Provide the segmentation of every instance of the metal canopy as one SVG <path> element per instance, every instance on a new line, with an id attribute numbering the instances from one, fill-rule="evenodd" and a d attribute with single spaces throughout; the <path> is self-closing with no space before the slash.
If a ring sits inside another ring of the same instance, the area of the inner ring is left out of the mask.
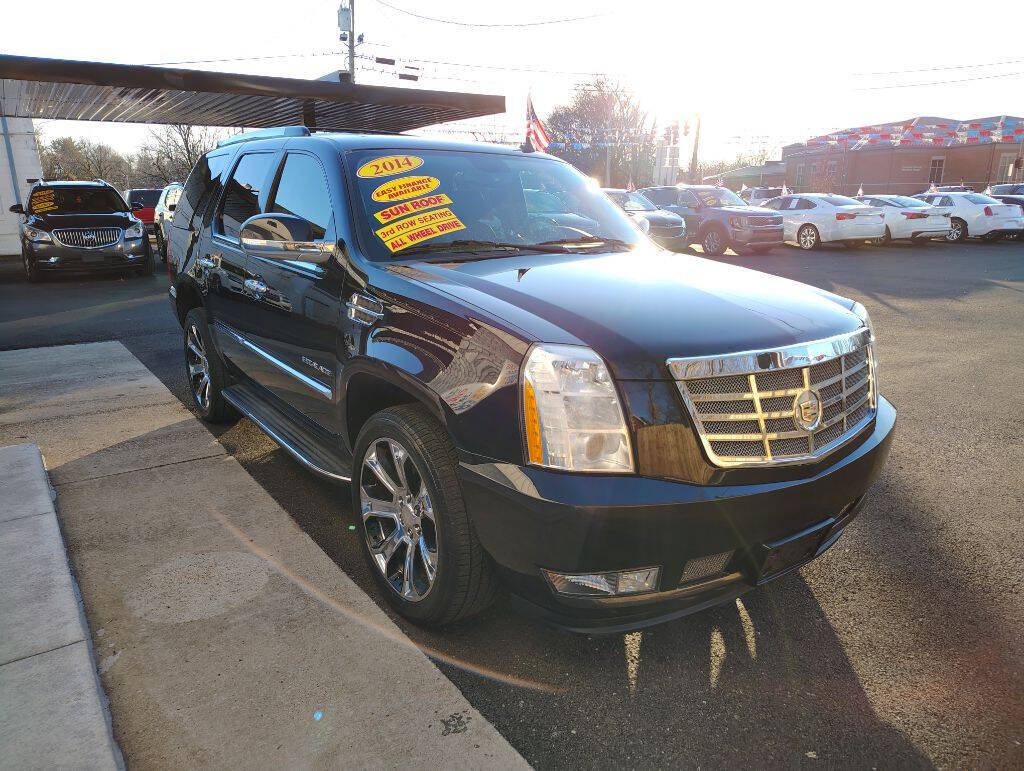
<path id="1" fill-rule="evenodd" d="M 255 128 L 302 124 L 312 128 L 348 131 L 397 133 L 438 123 L 505 112 L 504 96 L 485 95 L 283 78 L 185 69 L 0 55 L 0 113 L 8 117 L 147 123 L 168 123 Z"/>

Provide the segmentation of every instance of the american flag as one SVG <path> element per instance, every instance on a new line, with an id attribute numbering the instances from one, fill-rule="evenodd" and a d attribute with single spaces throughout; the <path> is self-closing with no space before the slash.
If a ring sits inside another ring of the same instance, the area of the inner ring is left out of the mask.
<path id="1" fill-rule="evenodd" d="M 545 130 L 534 109 L 532 103 L 532 98 L 528 96 L 527 103 L 527 114 L 526 137 L 527 141 L 531 144 L 535 151 L 545 151 L 550 142 Z"/>

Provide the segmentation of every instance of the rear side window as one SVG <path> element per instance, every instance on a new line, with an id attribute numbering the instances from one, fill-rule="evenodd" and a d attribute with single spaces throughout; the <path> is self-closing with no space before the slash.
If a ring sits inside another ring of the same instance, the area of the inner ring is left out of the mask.
<path id="1" fill-rule="evenodd" d="M 969 194 L 964 197 L 969 201 L 976 204 L 986 204 L 999 203 L 999 201 L 986 195 L 976 194 Z"/>
<path id="2" fill-rule="evenodd" d="M 840 206 L 857 205 L 860 203 L 852 198 L 838 195 L 827 195 L 821 197 L 821 200 L 834 206 Z"/>
<path id="3" fill-rule="evenodd" d="M 775 198 L 758 204 L 763 207 L 769 208 L 775 210 L 779 210 L 781 199 Z"/>
<path id="4" fill-rule="evenodd" d="M 176 227 L 191 228 L 193 220 L 197 213 L 201 215 L 206 208 L 218 187 L 220 177 L 224 171 L 230 155 L 226 152 L 208 154 L 200 159 L 192 170 L 181 191 L 174 214 L 173 223 Z"/>
<path id="5" fill-rule="evenodd" d="M 677 192 L 675 188 L 654 188 L 642 191 L 643 195 L 656 204 L 660 206 L 669 205 L 675 205 L 677 200 Z"/>
<path id="6" fill-rule="evenodd" d="M 129 191 L 128 200 L 129 205 L 140 204 L 144 207 L 149 208 L 155 207 L 163 190 L 157 189 L 137 189 Z"/>
<path id="7" fill-rule="evenodd" d="M 259 197 L 274 157 L 273 153 L 247 153 L 241 157 L 229 181 L 216 217 L 217 232 L 234 240 L 238 240 L 242 223 L 249 218 L 259 213 Z"/>
<path id="8" fill-rule="evenodd" d="M 274 195 L 274 199 L 268 210 L 273 213 L 296 215 L 314 225 L 314 238 L 318 240 L 334 239 L 334 224 L 329 192 L 321 164 L 312 156 L 301 153 L 289 153 L 286 157 Z"/>
<path id="9" fill-rule="evenodd" d="M 796 200 L 796 205 L 791 207 L 791 208 L 799 210 L 806 210 L 816 208 L 815 204 L 810 200 L 801 198 Z"/>

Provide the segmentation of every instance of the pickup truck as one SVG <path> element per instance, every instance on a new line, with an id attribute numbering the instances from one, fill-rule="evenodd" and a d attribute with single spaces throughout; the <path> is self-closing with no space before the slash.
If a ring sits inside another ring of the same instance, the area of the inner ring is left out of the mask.
<path id="1" fill-rule="evenodd" d="M 737 195 L 727 188 L 708 185 L 678 185 L 646 188 L 638 191 L 661 209 L 680 215 L 686 222 L 689 242 L 700 244 L 705 254 L 716 256 L 723 254 L 728 247 L 738 254 L 765 254 L 775 247 L 783 245 L 783 223 L 781 215 L 771 210 L 748 205 Z"/>
<path id="2" fill-rule="evenodd" d="M 396 135 L 312 132 L 300 126 L 238 134 L 203 156 L 186 181 L 169 230 L 170 303 L 181 325 L 186 396 L 199 417 L 216 423 L 245 415 L 307 469 L 338 484 L 337 528 L 354 527 L 371 576 L 395 611 L 419 624 L 443 625 L 482 611 L 504 585 L 516 605 L 560 627 L 583 632 L 616 632 L 648 626 L 722 603 L 791 571 L 829 550 L 858 513 L 888 454 L 896 412 L 879 392 L 872 321 L 861 303 L 810 286 L 656 246 L 592 181 L 563 160 L 524 150 Z M 537 202 L 538 192 L 560 201 L 553 215 Z"/>

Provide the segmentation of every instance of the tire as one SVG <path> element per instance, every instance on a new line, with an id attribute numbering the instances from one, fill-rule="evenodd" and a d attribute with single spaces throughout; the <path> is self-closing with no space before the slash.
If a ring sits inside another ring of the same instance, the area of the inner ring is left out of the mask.
<path id="1" fill-rule="evenodd" d="M 28 254 L 26 250 L 22 246 L 22 254 L 23 266 L 26 278 L 29 283 L 38 283 L 43 279 L 35 263 Z"/>
<path id="2" fill-rule="evenodd" d="M 706 231 L 701 240 L 701 245 L 704 253 L 713 256 L 719 256 L 723 254 L 728 246 L 728 239 L 719 227 L 711 227 Z"/>
<path id="3" fill-rule="evenodd" d="M 352 481 L 352 503 L 370 572 L 389 604 L 401 615 L 418 624 L 436 627 L 478 614 L 494 601 L 499 588 L 491 558 L 483 549 L 466 509 L 457 473 L 456 448 L 443 428 L 425 409 L 417 405 L 402 405 L 381 410 L 370 418 L 360 432 L 355 444 Z"/>
<path id="4" fill-rule="evenodd" d="M 237 412 L 223 399 L 222 392 L 228 383 L 224 366 L 213 344 L 207 323 L 204 308 L 193 308 L 186 316 L 184 324 L 183 344 L 186 380 L 192 409 L 206 422 L 221 423 L 237 419 Z M 203 384 L 203 375 L 206 375 L 206 385 Z"/>
<path id="5" fill-rule="evenodd" d="M 881 238 L 872 239 L 872 244 L 876 246 L 886 246 L 890 244 L 892 240 L 891 232 L 888 226 L 885 226 L 884 234 Z"/>
<path id="6" fill-rule="evenodd" d="M 820 244 L 820 237 L 817 229 L 814 225 L 806 224 L 799 228 L 797 235 L 797 242 L 800 248 L 807 251 L 817 249 Z"/>
<path id="7" fill-rule="evenodd" d="M 139 267 L 138 272 L 140 276 L 151 276 L 154 272 L 154 256 L 147 236 L 146 251 L 143 264 Z"/>
<path id="8" fill-rule="evenodd" d="M 162 235 L 162 230 L 158 227 L 156 230 L 157 254 L 163 263 L 167 263 L 167 254 L 166 243 Z"/>
<path id="9" fill-rule="evenodd" d="M 951 229 L 945 239 L 950 242 L 961 242 L 968 237 L 968 231 L 966 222 L 959 218 L 952 218 L 951 223 Z"/>

